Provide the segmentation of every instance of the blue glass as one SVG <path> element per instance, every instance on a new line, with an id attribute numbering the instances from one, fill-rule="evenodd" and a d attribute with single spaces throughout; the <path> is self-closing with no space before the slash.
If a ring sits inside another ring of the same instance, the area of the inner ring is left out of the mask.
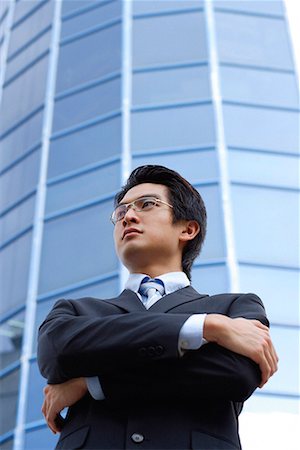
<path id="1" fill-rule="evenodd" d="M 0 326 L 1 327 L 0 342 L 0 369 L 3 369 L 12 363 L 18 361 L 20 357 L 21 352 L 23 335 L 24 327 L 24 311 L 9 318 L 6 322 L 2 322 Z"/>
<path id="2" fill-rule="evenodd" d="M 64 45 L 60 48 L 56 87 L 58 92 L 62 91 L 99 78 L 110 73 L 120 70 L 121 66 L 121 26 L 118 24 L 104 29 L 88 34 L 76 40 Z M 80 64 L 77 63 L 80 58 Z"/>
<path id="3" fill-rule="evenodd" d="M 150 155 L 146 154 L 141 156 L 133 156 L 132 168 L 135 168 L 141 165 L 148 164 L 159 164 L 170 168 L 178 172 L 192 183 L 196 183 L 205 181 L 209 181 L 217 179 L 219 175 L 217 157 L 216 152 L 212 149 L 209 150 L 187 151 Z"/>
<path id="4" fill-rule="evenodd" d="M 157 13 L 168 11 L 179 11 L 182 9 L 186 10 L 190 8 L 196 8 L 203 7 L 203 0 L 192 1 L 188 0 L 155 0 L 157 1 L 151 0 L 133 0 L 133 10 L 134 14 L 138 14 Z"/>
<path id="5" fill-rule="evenodd" d="M 260 391 L 256 391 L 261 395 L 254 395 L 245 403 L 244 410 L 245 413 L 249 412 L 251 413 L 255 412 L 268 413 L 272 413 L 276 412 L 281 413 L 289 413 L 294 414 L 298 416 L 299 412 L 300 400 L 296 398 L 286 397 L 271 396 L 264 394 Z"/>
<path id="6" fill-rule="evenodd" d="M 90 164 L 96 163 L 117 155 L 121 153 L 121 147 L 122 125 L 120 116 L 79 130 L 68 135 L 52 141 L 50 146 L 50 150 L 48 170 L 48 177 L 53 177 L 74 170 L 82 168 Z"/>
<path id="7" fill-rule="evenodd" d="M 0 305 L 0 314 L 5 313 L 25 303 L 27 294 L 28 277 L 30 265 L 31 248 L 32 240 L 32 233 L 28 232 L 9 245 L 3 248 L 0 252 L 0 296 L 1 300 Z"/>
<path id="8" fill-rule="evenodd" d="M 183 107 L 141 111 L 132 114 L 132 139 L 131 143 L 132 151 L 137 152 L 154 150 L 168 148 L 172 149 L 189 147 L 190 146 L 198 146 L 211 145 L 215 139 L 214 125 L 215 127 L 213 107 L 209 104 L 200 105 Z"/>
<path id="9" fill-rule="evenodd" d="M 81 9 L 85 9 L 86 7 L 93 6 L 97 4 L 102 2 L 104 0 L 63 0 L 62 9 L 63 16 L 70 13 Z"/>
<path id="10" fill-rule="evenodd" d="M 58 436 L 53 434 L 47 426 L 43 428 L 37 428 L 36 430 L 26 431 L 25 436 L 24 450 L 53 450 L 55 447 L 58 440 Z"/>
<path id="11" fill-rule="evenodd" d="M 9 51 L 9 56 L 11 56 L 14 52 L 22 47 L 41 32 L 48 26 L 52 23 L 54 1 L 48 1 L 43 5 L 35 10 L 27 19 L 12 29 L 10 40 Z M 17 2 L 17 5 L 27 3 L 33 5 L 33 2 L 26 2 Z"/>
<path id="12" fill-rule="evenodd" d="M 299 153 L 299 112 L 277 110 L 238 106 L 224 105 L 223 109 L 224 113 L 225 132 L 228 146 L 232 146 L 244 148 L 268 150 L 273 150 L 279 152 Z"/>
<path id="13" fill-rule="evenodd" d="M 248 15 L 231 14 L 215 12 L 219 57 L 221 61 L 235 63 L 252 65 L 277 69 L 293 69 L 293 64 L 286 24 L 284 20 L 273 19 Z"/>
<path id="14" fill-rule="evenodd" d="M 85 10 L 85 8 L 82 13 L 62 22 L 61 36 L 63 38 L 71 35 L 88 29 L 111 20 L 120 17 L 122 12 L 122 2 L 118 1 L 112 1 L 108 2 L 102 2 L 95 8 Z M 76 3 L 78 4 L 78 0 Z"/>
<path id="15" fill-rule="evenodd" d="M 285 11 L 284 12 L 283 2 L 276 0 L 266 0 L 262 1 L 252 0 L 246 0 L 232 1 L 218 0 L 215 6 L 217 8 L 223 8 L 231 10 L 235 10 L 241 12 L 268 14 L 284 15 Z"/>
<path id="16" fill-rule="evenodd" d="M 103 114 L 120 109 L 121 99 L 121 82 L 120 77 L 112 80 L 84 90 L 56 101 L 54 113 L 53 130 L 56 131 L 73 126 L 77 124 L 88 120 Z"/>
<path id="17" fill-rule="evenodd" d="M 219 265 L 214 265 L 197 267 L 193 268 L 192 273 L 192 285 L 199 293 L 204 294 L 213 295 L 218 294 L 224 292 L 228 292 L 229 288 L 229 282 L 227 270 L 225 265 Z"/>
<path id="18" fill-rule="evenodd" d="M 235 234 L 236 253 L 239 260 L 248 262 L 297 267 L 299 264 L 299 220 L 297 216 L 297 212 L 299 207 L 299 192 L 275 189 L 261 188 L 242 186 L 232 186 L 231 190 L 233 214 L 233 222 Z"/>
<path id="19" fill-rule="evenodd" d="M 101 167 L 96 170 L 90 171 L 79 176 L 74 177 L 48 187 L 47 193 L 46 214 L 69 207 L 73 207 L 90 200 L 96 199 L 102 195 L 119 190 L 121 177 L 120 172 L 120 163 L 118 162 L 107 166 Z"/>
<path id="20" fill-rule="evenodd" d="M 133 46 L 132 50 L 134 67 L 144 67 L 154 65 L 163 65 L 206 60 L 207 54 L 206 35 L 204 18 L 202 12 L 197 12 L 193 13 L 188 13 L 172 15 L 165 15 L 133 20 Z"/>
<path id="21" fill-rule="evenodd" d="M 195 100 L 204 100 L 210 98 L 211 94 L 208 67 L 202 66 L 200 67 L 184 67 L 171 70 L 164 70 L 147 72 L 135 73 L 133 77 L 132 96 L 133 94 L 133 105 L 145 105 L 169 103 L 183 102 L 187 102 Z"/>
<path id="22" fill-rule="evenodd" d="M 1 130 L 5 130 L 11 127 L 24 118 L 31 112 L 44 104 L 48 65 L 48 57 L 46 56 L 28 69 L 20 76 L 8 85 L 7 85 L 3 91 L 2 105 L 1 110 L 6 112 L 2 114 L 2 118 Z M 16 103 L 18 106 L 16 109 Z"/>
<path id="23" fill-rule="evenodd" d="M 27 151 L 39 143 L 41 139 L 42 126 L 43 116 L 43 112 L 41 111 L 20 125 L 15 129 L 1 139 L 0 140 L 1 151 L 0 154 L 0 170 L 5 168 L 12 162 L 21 156 Z M 1 130 L 1 124 L 0 127 Z"/>
<path id="24" fill-rule="evenodd" d="M 273 71 L 267 71 L 243 68 L 220 66 L 220 75 L 222 94 L 224 100 L 242 102 L 260 105 L 265 105 L 283 107 L 297 108 L 299 104 L 299 97 L 296 76 L 294 73 L 285 73 Z"/>
<path id="25" fill-rule="evenodd" d="M 35 189 L 38 181 L 40 157 L 40 152 L 36 151 L 23 160 L 6 172 L 0 177 L 0 191 L 2 194 L 0 198 L 0 212 L 1 212 Z"/>
<path id="26" fill-rule="evenodd" d="M 232 181 L 267 185 L 291 188 L 298 188 L 299 184 L 299 170 L 298 166 L 300 157 L 280 154 L 247 151 L 229 150 L 228 153 L 228 160 L 229 176 Z"/>
<path id="27" fill-rule="evenodd" d="M 258 267 L 240 264 L 239 267 L 239 283 L 241 292 L 254 292 L 261 297 L 265 306 L 270 323 L 293 325 L 300 325 L 299 298 L 299 272 L 295 270 L 282 269 L 278 268 Z"/>
<path id="28" fill-rule="evenodd" d="M 1 414 L 0 427 L 0 435 L 4 433 L 14 429 L 15 425 L 17 408 L 18 393 L 19 377 L 19 371 L 17 369 L 0 379 L 0 395 L 1 411 L 5 411 L 5 414 Z"/>
<path id="29" fill-rule="evenodd" d="M 32 225 L 33 221 L 35 202 L 35 195 L 31 196 L 31 197 L 2 216 L 0 216 L 0 244 L 6 241 L 14 236 L 29 226 Z"/>
<path id="30" fill-rule="evenodd" d="M 39 286 L 39 293 L 44 293 L 56 289 L 60 289 L 66 286 L 83 281 L 114 271 L 118 269 L 118 260 L 114 250 L 113 235 L 113 227 L 109 219 L 113 206 L 113 201 L 111 200 L 92 207 L 86 208 L 45 223 L 42 249 L 41 268 Z"/>

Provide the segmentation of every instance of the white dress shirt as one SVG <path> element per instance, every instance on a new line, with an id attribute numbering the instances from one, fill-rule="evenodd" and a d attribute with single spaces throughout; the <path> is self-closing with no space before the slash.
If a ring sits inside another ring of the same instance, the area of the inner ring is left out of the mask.
<path id="1" fill-rule="evenodd" d="M 206 341 L 203 337 L 203 327 L 206 314 L 192 314 L 185 322 L 180 330 L 178 344 L 179 355 L 182 356 L 185 351 L 199 349 Z M 162 301 L 163 297 L 185 287 L 190 286 L 190 281 L 184 272 L 170 272 L 157 277 L 164 283 L 165 293 L 162 297 L 157 299 L 155 302 Z M 98 377 L 88 377 L 86 380 L 88 389 L 92 397 L 97 400 L 103 400 L 105 397 Z M 144 303 L 142 296 L 138 292 L 140 287 L 141 281 L 149 275 L 143 274 L 135 274 L 130 274 L 130 275 L 124 289 L 129 289 L 136 293 L 141 302 Z"/>

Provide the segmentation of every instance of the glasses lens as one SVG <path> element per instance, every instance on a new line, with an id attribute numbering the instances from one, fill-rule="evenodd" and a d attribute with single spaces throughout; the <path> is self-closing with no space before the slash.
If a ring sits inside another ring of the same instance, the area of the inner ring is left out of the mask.
<path id="1" fill-rule="evenodd" d="M 114 211 L 112 217 L 113 222 L 116 223 L 118 221 L 122 220 L 124 218 L 126 211 L 126 206 L 124 205 L 119 205 Z"/>
<path id="2" fill-rule="evenodd" d="M 139 211 L 143 211 L 152 209 L 155 205 L 156 204 L 156 200 L 152 197 L 147 197 L 139 199 L 138 199 L 134 202 L 135 204 L 136 209 Z"/>

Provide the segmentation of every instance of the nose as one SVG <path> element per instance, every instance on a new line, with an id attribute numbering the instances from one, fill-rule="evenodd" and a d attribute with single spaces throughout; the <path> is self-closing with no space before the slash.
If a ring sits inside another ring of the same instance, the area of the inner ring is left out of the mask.
<path id="1" fill-rule="evenodd" d="M 137 223 L 139 222 L 139 218 L 137 214 L 136 213 L 135 209 L 131 206 L 130 205 L 127 209 L 127 210 L 123 219 L 123 225 L 125 225 L 129 223 Z"/>

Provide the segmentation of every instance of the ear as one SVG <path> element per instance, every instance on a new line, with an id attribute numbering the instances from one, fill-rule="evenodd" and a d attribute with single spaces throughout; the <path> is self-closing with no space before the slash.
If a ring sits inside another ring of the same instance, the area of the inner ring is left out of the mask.
<path id="1" fill-rule="evenodd" d="M 200 231 L 200 226 L 198 222 L 196 221 L 184 221 L 182 226 L 181 233 L 179 238 L 180 242 L 185 243 L 194 239 Z"/>

